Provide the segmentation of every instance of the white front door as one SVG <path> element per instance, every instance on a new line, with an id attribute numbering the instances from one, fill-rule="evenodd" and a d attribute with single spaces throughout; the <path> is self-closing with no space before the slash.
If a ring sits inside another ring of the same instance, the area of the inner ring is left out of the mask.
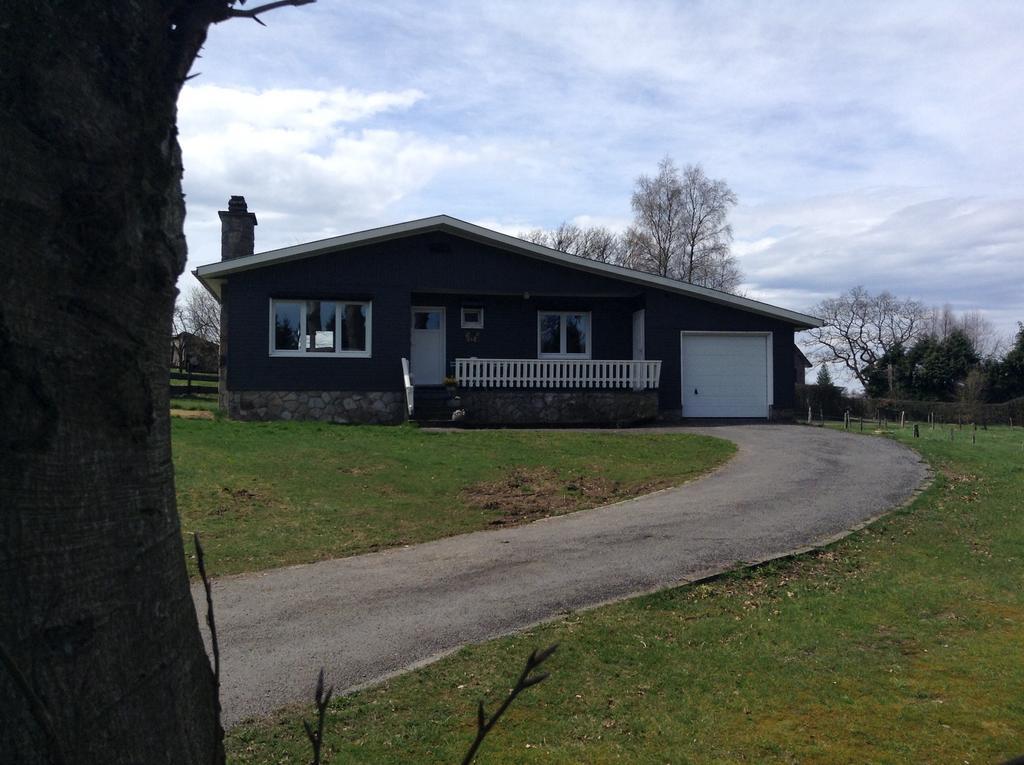
<path id="1" fill-rule="evenodd" d="M 414 385 L 438 385 L 443 382 L 445 375 L 445 309 L 441 307 L 413 306 L 411 313 L 411 339 L 410 362 L 412 381 Z"/>
<path id="2" fill-rule="evenodd" d="M 684 417 L 768 418 L 771 401 L 771 333 L 736 334 L 718 333 L 695 334 L 683 333 L 681 341 L 682 413 Z"/>

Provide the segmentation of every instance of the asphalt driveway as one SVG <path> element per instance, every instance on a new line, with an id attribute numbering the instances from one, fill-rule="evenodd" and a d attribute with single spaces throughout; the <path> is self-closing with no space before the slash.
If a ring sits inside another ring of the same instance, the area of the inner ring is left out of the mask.
<path id="1" fill-rule="evenodd" d="M 827 541 L 906 501 L 927 477 L 927 467 L 914 452 L 892 441 L 800 426 L 740 425 L 727 427 L 684 429 L 729 439 L 740 446 L 736 457 L 721 469 L 693 483 L 629 501 L 516 527 L 473 533 L 379 553 L 216 580 L 214 590 L 222 664 L 222 698 L 225 726 L 311 697 L 316 674 L 321 664 L 338 691 L 374 682 L 467 644 L 506 634 L 563 613 L 686 582 L 745 563 L 758 562 Z M 200 589 L 192 591 L 202 614 Z"/>

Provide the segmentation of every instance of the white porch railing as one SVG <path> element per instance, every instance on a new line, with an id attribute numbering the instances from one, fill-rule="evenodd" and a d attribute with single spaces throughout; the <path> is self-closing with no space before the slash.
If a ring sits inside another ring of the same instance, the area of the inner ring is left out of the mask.
<path id="1" fill-rule="evenodd" d="M 457 358 L 455 362 L 455 374 L 458 385 L 465 387 L 502 388 L 565 388 L 626 389 L 641 390 L 658 388 L 662 361 L 607 360 L 505 359 Z"/>
<path id="2" fill-rule="evenodd" d="M 408 416 L 412 417 L 414 410 L 414 387 L 411 380 L 409 362 L 405 357 L 401 359 L 403 375 L 407 404 Z"/>

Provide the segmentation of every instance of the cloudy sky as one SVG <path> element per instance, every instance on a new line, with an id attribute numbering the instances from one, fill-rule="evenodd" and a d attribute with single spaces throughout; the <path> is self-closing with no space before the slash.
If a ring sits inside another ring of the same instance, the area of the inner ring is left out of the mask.
<path id="1" fill-rule="evenodd" d="M 257 251 L 444 212 L 510 233 L 572 221 L 622 228 L 631 220 L 629 200 L 635 179 L 668 153 L 680 164 L 701 163 L 710 176 L 727 180 L 740 199 L 732 217 L 746 294 L 799 311 L 857 284 L 968 310 L 981 309 L 1008 335 L 1024 312 L 1024 2 L 597 2 L 375 2 L 323 0 L 313 5 L 279 10 L 264 16 L 269 28 L 238 19 L 215 27 L 181 97 L 179 118 L 188 209 L 189 269 L 219 259 L 219 211 L 231 194 L 244 194 L 258 218 Z M 195 284 L 187 273 L 179 286 Z"/>

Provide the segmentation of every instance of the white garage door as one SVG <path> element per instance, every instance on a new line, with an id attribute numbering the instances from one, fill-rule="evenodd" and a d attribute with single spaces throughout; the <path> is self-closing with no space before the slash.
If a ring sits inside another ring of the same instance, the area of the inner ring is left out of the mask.
<path id="1" fill-rule="evenodd" d="M 683 333 L 681 346 L 682 405 L 684 417 L 735 418 L 767 418 L 769 414 L 770 360 L 770 335 L 758 334 L 695 334 Z"/>

